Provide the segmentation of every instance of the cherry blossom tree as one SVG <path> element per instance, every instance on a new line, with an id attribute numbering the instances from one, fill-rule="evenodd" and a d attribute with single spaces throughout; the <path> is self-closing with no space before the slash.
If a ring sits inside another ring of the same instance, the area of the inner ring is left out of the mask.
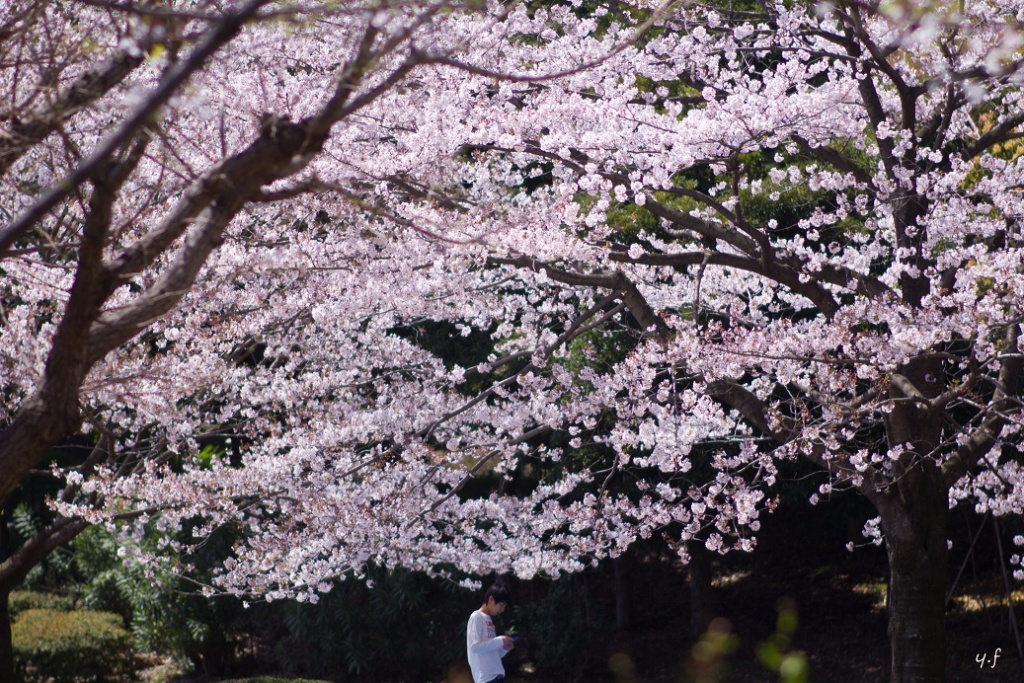
<path id="1" fill-rule="evenodd" d="M 865 532 L 888 548 L 891 681 L 944 681 L 948 509 L 960 503 L 1004 515 L 1021 512 L 1021 355 L 1017 340 L 1022 317 L 1020 6 L 972 0 L 950 9 L 916 2 L 731 5 L 360 3 L 124 4 L 83 0 L 58 8 L 24 1 L 3 14 L 5 114 L 0 167 L 5 198 L 2 352 L 4 390 L 0 466 L 5 498 L 56 443 L 80 431 L 95 435 L 95 450 L 65 476 L 50 533 L 18 552 L 39 557 L 87 523 L 123 524 L 126 554 L 158 562 L 131 540 L 156 529 L 170 557 L 221 524 L 236 527 L 240 541 L 207 591 L 311 600 L 368 563 L 437 573 L 513 571 L 524 577 L 573 571 L 655 533 L 720 552 L 753 547 L 761 513 L 773 507 L 780 463 L 802 460 L 821 471 L 816 503 L 840 489 L 856 489 L 878 510 Z M 484 359 L 451 358 L 416 336 L 426 322 L 490 345 Z M 590 339 L 615 339 L 620 352 L 605 365 L 578 362 Z M 500 483 L 490 496 L 468 495 L 466 484 L 486 470 Z"/>
<path id="2" fill-rule="evenodd" d="M 81 431 L 94 436 L 95 446 L 73 470 L 55 505 L 86 504 L 99 511 L 109 507 L 109 500 L 91 485 L 96 472 L 122 476 L 157 470 L 193 445 L 211 426 L 188 423 L 183 410 L 191 400 L 218 402 L 203 376 L 161 376 L 184 369 L 148 360 L 166 354 L 172 328 L 151 329 L 180 306 L 201 279 L 221 268 L 260 272 L 260 253 L 276 275 L 290 270 L 303 251 L 270 255 L 276 232 L 300 235 L 301 205 L 291 200 L 320 184 L 309 164 L 318 157 L 365 159 L 374 149 L 362 138 L 377 114 L 364 112 L 419 65 L 458 54 L 471 36 L 493 32 L 506 12 L 450 2 L 288 3 L 270 1 L 126 3 L 104 0 L 57 3 L 15 0 L 0 6 L 0 85 L 6 97 L 0 112 L 0 182 L 3 188 L 3 223 L 0 227 L 3 397 L 0 439 L 0 498 L 6 503 L 19 484 L 43 462 L 49 449 Z M 54 522 L 0 563 L 0 678 L 13 679 L 7 596 L 33 566 L 88 525 L 84 516 L 59 514 Z M 217 322 L 228 336 L 239 310 L 231 306 Z M 225 259 L 204 274 L 213 253 L 226 244 Z M 203 334 L 198 316 L 184 333 L 189 340 Z M 230 343 L 243 350 L 250 340 L 241 335 Z M 147 514 L 142 508 L 123 513 L 130 517 Z"/>

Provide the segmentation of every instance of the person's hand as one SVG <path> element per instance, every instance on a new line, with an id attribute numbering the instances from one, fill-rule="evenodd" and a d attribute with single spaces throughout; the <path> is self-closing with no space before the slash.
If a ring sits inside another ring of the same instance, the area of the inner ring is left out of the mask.
<path id="1" fill-rule="evenodd" d="M 507 651 L 513 649 L 514 645 L 514 641 L 511 637 L 505 636 L 501 636 L 503 643 L 503 648 Z"/>

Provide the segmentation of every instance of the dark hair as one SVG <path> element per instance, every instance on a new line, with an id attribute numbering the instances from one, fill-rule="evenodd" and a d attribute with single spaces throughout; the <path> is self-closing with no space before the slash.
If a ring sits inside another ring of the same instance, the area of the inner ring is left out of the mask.
<path id="1" fill-rule="evenodd" d="M 506 585 L 501 582 L 496 582 L 486 589 L 484 596 L 484 603 L 487 603 L 492 596 L 494 599 L 495 603 L 508 603 L 510 598 L 509 591 Z"/>

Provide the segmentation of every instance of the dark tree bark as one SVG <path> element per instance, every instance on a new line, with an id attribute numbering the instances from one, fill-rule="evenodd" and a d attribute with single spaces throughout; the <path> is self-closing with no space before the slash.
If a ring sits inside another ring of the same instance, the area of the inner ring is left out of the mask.
<path id="1" fill-rule="evenodd" d="M 915 493 L 919 496 L 912 509 L 882 514 L 882 523 L 885 533 L 890 572 L 887 600 L 891 649 L 891 683 L 939 683 L 946 680 L 945 596 L 947 584 L 947 568 L 946 521 L 948 506 L 945 487 L 934 485 L 934 472 L 925 476 L 931 481 L 921 485 Z"/>
<path id="2" fill-rule="evenodd" d="M 0 589 L 0 681 L 16 681 L 15 674 L 10 611 L 9 606 L 9 591 Z"/>
<path id="3" fill-rule="evenodd" d="M 943 370 L 940 362 L 932 357 L 910 361 L 894 379 L 890 395 L 897 402 L 887 421 L 889 447 L 907 444 L 913 446 L 900 460 L 901 475 L 876 503 L 885 537 L 890 571 L 887 600 L 891 649 L 891 683 L 938 683 L 946 680 L 945 596 L 947 585 L 948 554 L 947 539 L 948 487 L 935 458 L 941 435 L 941 421 L 933 412 L 931 401 L 943 390 Z"/>
<path id="4" fill-rule="evenodd" d="M 691 559 L 688 567 L 691 604 L 690 613 L 690 634 L 695 640 L 699 639 L 706 629 L 711 620 L 712 608 L 711 583 L 711 569 L 707 550 L 700 542 L 689 543 L 688 550 Z"/>
<path id="5" fill-rule="evenodd" d="M 621 633 L 629 632 L 631 623 L 630 614 L 630 574 L 628 564 L 628 559 L 626 555 L 620 555 L 613 559 L 613 569 L 615 592 L 615 610 L 617 630 Z"/>

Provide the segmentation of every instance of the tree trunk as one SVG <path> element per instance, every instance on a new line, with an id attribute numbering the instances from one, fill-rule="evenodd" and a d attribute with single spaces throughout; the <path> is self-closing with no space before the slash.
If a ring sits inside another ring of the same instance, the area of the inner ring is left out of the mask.
<path id="1" fill-rule="evenodd" d="M 891 650 L 891 683 L 944 683 L 946 676 L 945 596 L 947 579 L 947 554 L 945 528 L 946 507 L 936 506 L 926 537 L 892 530 L 891 526 L 906 527 L 905 520 L 898 520 L 895 524 L 885 523 L 890 573 L 887 599 Z"/>
<path id="2" fill-rule="evenodd" d="M 9 607 L 9 592 L 0 590 L 0 681 L 16 681 L 15 675 L 11 623 Z"/>
<path id="3" fill-rule="evenodd" d="M 630 629 L 630 585 L 628 563 L 627 557 L 623 554 L 616 557 L 612 560 L 615 592 L 615 613 L 617 630 L 621 633 L 628 633 Z"/>
<path id="4" fill-rule="evenodd" d="M 690 635 L 696 640 L 702 636 L 711 620 L 712 607 L 711 592 L 711 570 L 708 552 L 700 542 L 693 542 L 688 545 L 687 550 L 690 556 L 690 562 L 688 566 L 689 574 L 691 604 L 690 615 Z"/>
<path id="5" fill-rule="evenodd" d="M 4 586 L 0 590 L 0 681 L 16 681 L 14 672 L 13 651 L 10 614 L 9 607 L 9 591 Z M 14 551 L 9 527 L 8 510 L 3 506 L 0 510 L 0 564 L 5 563 Z"/>
<path id="6" fill-rule="evenodd" d="M 872 500 L 879 511 L 887 549 L 890 573 L 887 599 L 891 653 L 890 683 L 944 683 L 946 678 L 945 596 L 947 584 L 948 549 L 947 543 L 948 490 L 934 455 L 941 438 L 941 423 L 930 410 L 927 400 L 937 395 L 944 387 L 942 366 L 934 357 L 914 359 L 900 369 L 910 385 L 897 386 L 894 376 L 892 395 L 897 402 L 887 421 L 887 436 L 891 448 L 908 443 L 912 448 L 900 456 L 898 473 L 890 488 Z"/>
<path id="7" fill-rule="evenodd" d="M 897 491 L 889 493 L 878 507 L 887 549 L 890 571 L 887 600 L 891 652 L 890 683 L 944 683 L 946 679 L 945 597 L 947 585 L 948 550 L 947 541 L 948 492 L 939 469 L 934 461 L 923 459 L 901 476 Z"/>

